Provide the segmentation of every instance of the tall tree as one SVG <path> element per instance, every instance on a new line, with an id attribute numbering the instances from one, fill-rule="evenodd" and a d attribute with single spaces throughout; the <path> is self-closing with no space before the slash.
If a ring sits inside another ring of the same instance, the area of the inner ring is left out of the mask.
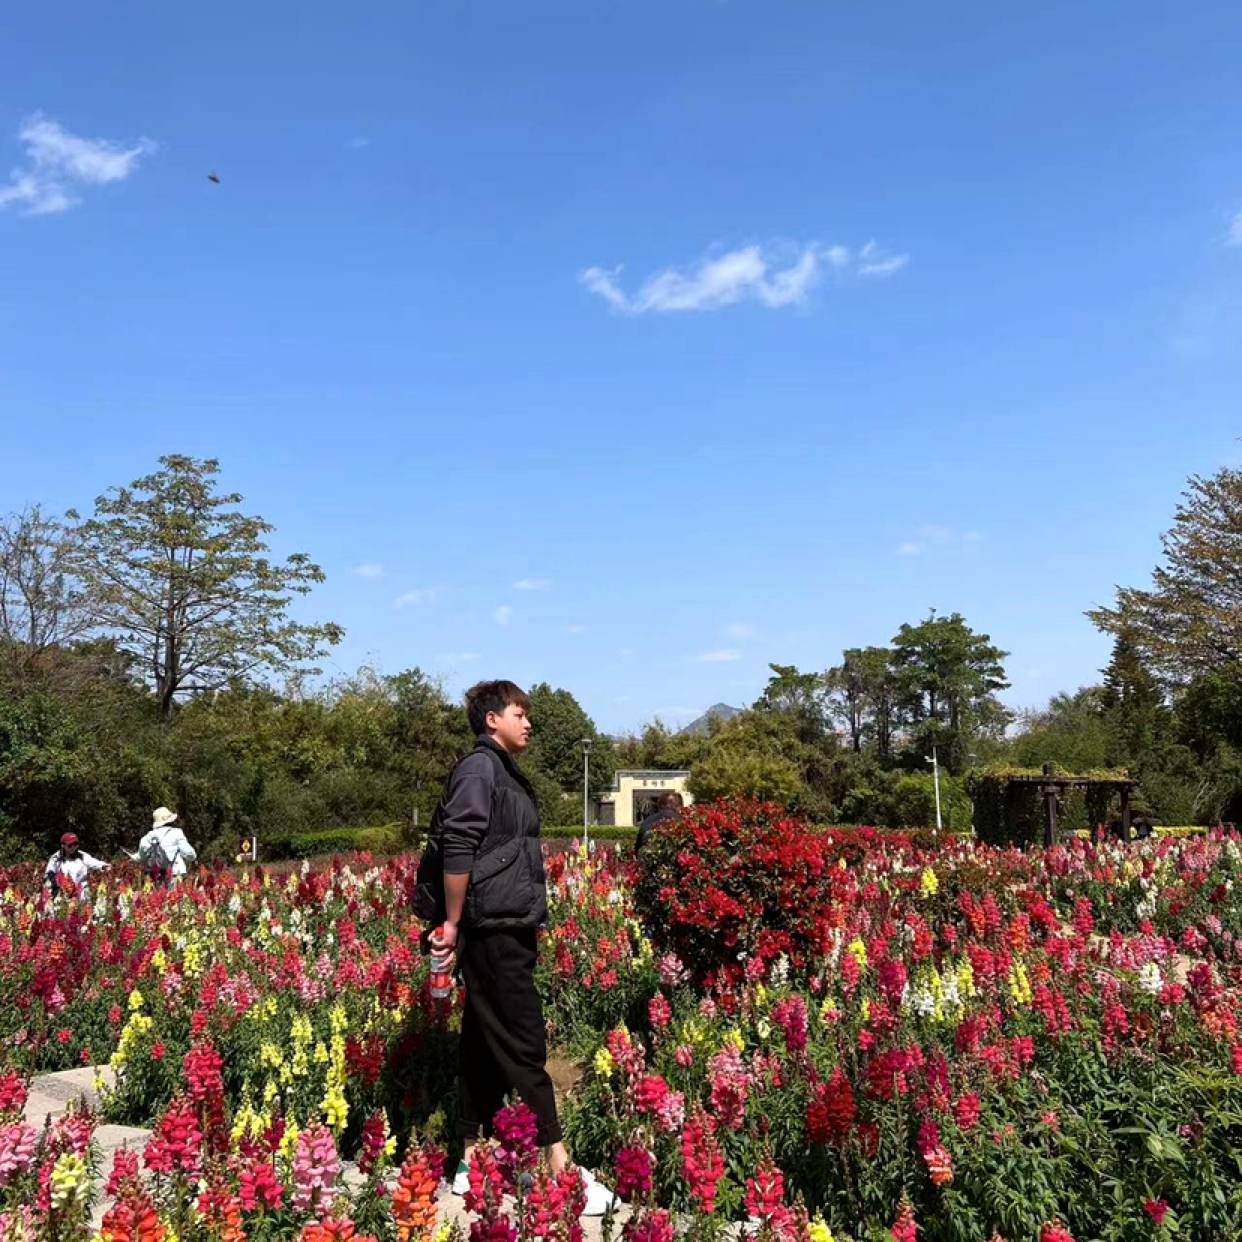
<path id="1" fill-rule="evenodd" d="M 1127 633 L 1119 633 L 1116 639 L 1110 661 L 1105 671 L 1100 700 L 1116 742 L 1115 762 L 1131 765 L 1158 741 L 1158 735 L 1166 732 L 1169 719 L 1161 687 L 1146 665 L 1136 645 Z"/>
<path id="2" fill-rule="evenodd" d="M 598 731 L 593 721 L 569 690 L 552 688 L 548 683 L 538 683 L 530 688 L 531 718 L 534 728 L 526 762 L 532 768 L 542 771 L 564 792 L 581 792 L 584 769 L 582 739 L 591 740 L 590 781 L 592 790 L 603 788 L 611 783 L 616 764 L 611 740 Z"/>
<path id="3" fill-rule="evenodd" d="M 920 742 L 936 743 L 944 747 L 946 763 L 956 774 L 964 769 L 973 738 L 979 734 L 989 735 L 1001 733 L 1010 716 L 994 695 L 1008 686 L 1002 662 L 1007 653 L 994 646 L 988 635 L 975 633 L 958 613 L 938 618 L 933 611 L 926 620 L 914 626 L 904 624 L 894 639 L 893 668 L 909 719 Z"/>
<path id="4" fill-rule="evenodd" d="M 169 720 L 179 695 L 246 682 L 260 672 L 287 672 L 313 659 L 344 636 L 337 624 L 303 624 L 290 619 L 291 600 L 324 579 L 321 569 L 300 552 L 279 563 L 270 560 L 264 537 L 275 528 L 261 518 L 238 512 L 241 495 L 217 493 L 218 462 L 171 454 L 160 459 L 160 470 L 97 498 L 94 516 L 76 527 L 76 566 L 92 597 L 93 620 L 135 656 L 155 690 L 162 717 Z"/>
<path id="5" fill-rule="evenodd" d="M 1162 536 L 1164 563 L 1154 568 L 1151 589 L 1118 587 L 1114 607 L 1093 609 L 1087 614 L 1098 627 L 1115 635 L 1125 634 L 1140 654 L 1169 681 L 1183 684 L 1195 676 L 1242 664 L 1242 469 L 1224 468 L 1210 478 L 1192 476 L 1176 510 L 1173 527 Z"/>
<path id="6" fill-rule="evenodd" d="M 86 592 L 74 572 L 74 539 L 64 524 L 35 506 L 0 521 L 0 649 L 7 671 L 21 678 L 39 668 L 53 651 L 81 640 L 90 630 L 92 619 Z"/>
<path id="7" fill-rule="evenodd" d="M 757 712 L 782 716 L 792 724 L 799 740 L 806 744 L 813 744 L 822 739 L 827 723 L 826 683 L 823 675 L 815 673 L 804 673 L 792 665 L 769 664 L 771 676 L 763 692 L 753 707 Z"/>
<path id="8" fill-rule="evenodd" d="M 845 723 L 853 750 L 860 753 L 867 738 L 874 742 L 877 756 L 884 760 L 890 755 L 896 710 L 896 687 L 892 665 L 893 653 L 889 647 L 848 648 L 844 653 L 842 664 L 827 671 L 826 681 L 830 694 L 829 702 L 832 715 Z"/>

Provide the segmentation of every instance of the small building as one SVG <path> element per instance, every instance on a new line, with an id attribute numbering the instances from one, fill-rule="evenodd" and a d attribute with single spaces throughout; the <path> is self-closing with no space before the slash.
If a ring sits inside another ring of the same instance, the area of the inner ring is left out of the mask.
<path id="1" fill-rule="evenodd" d="M 661 794 L 672 792 L 680 795 L 684 805 L 691 805 L 693 798 L 686 789 L 686 783 L 690 774 L 688 770 L 640 770 L 620 769 L 615 772 L 611 788 L 600 794 L 597 800 L 597 823 L 602 826 L 634 827 L 653 811 Z"/>

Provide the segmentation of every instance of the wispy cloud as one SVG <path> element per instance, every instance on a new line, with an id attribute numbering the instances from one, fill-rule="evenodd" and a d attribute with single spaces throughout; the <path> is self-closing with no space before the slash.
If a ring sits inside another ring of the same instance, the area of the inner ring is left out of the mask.
<path id="1" fill-rule="evenodd" d="M 493 613 L 493 617 L 497 624 L 503 626 L 507 626 L 511 621 L 513 614 L 513 610 L 511 606 L 507 605 L 503 605 L 496 608 Z"/>
<path id="2" fill-rule="evenodd" d="M 465 652 L 449 653 L 442 654 L 437 657 L 437 662 L 443 664 L 471 663 L 476 662 L 481 658 L 481 653 L 472 651 L 463 651 Z"/>
<path id="3" fill-rule="evenodd" d="M 730 638 L 738 641 L 748 639 L 754 635 L 754 627 L 746 623 L 732 623 L 724 627 L 724 633 Z"/>
<path id="4" fill-rule="evenodd" d="M 722 663 L 733 662 L 741 659 L 741 652 L 734 648 L 726 648 L 702 653 L 698 657 L 699 662 L 712 663 Z"/>
<path id="5" fill-rule="evenodd" d="M 437 586 L 432 588 L 416 589 L 407 591 L 396 598 L 393 603 L 393 607 L 398 609 L 435 603 L 439 600 L 440 590 Z"/>
<path id="6" fill-rule="evenodd" d="M 0 208 L 15 206 L 32 216 L 62 213 L 78 203 L 75 188 L 88 185 L 102 185 L 126 179 L 135 171 L 141 158 L 156 149 L 154 143 L 143 137 L 128 147 L 107 139 L 88 139 L 71 134 L 57 122 L 40 114 L 35 114 L 24 121 L 18 131 L 18 139 L 25 146 L 26 166 L 13 169 L 8 183 L 0 186 Z"/>
<path id="7" fill-rule="evenodd" d="M 570 623 L 565 626 L 565 632 L 572 635 L 580 635 L 588 632 L 589 628 L 586 624 L 578 623 Z"/>
<path id="8" fill-rule="evenodd" d="M 512 584 L 514 590 L 523 591 L 541 591 L 548 590 L 552 584 L 548 578 L 528 577 L 518 580 Z"/>
<path id="9" fill-rule="evenodd" d="M 351 572 L 356 576 L 371 579 L 382 577 L 384 572 L 384 567 L 382 563 L 376 562 L 364 563 L 354 567 Z"/>
<path id="10" fill-rule="evenodd" d="M 353 150 L 359 150 L 368 147 L 372 142 L 371 138 L 364 136 L 354 136 L 349 139 L 346 145 Z"/>
<path id="11" fill-rule="evenodd" d="M 861 250 L 859 256 L 858 274 L 863 277 L 882 278 L 890 276 L 907 266 L 909 262 L 909 256 L 905 254 L 888 255 L 881 251 L 876 242 L 870 240 Z"/>
<path id="12" fill-rule="evenodd" d="M 973 530 L 961 533 L 949 526 L 930 524 L 920 528 L 917 533 L 917 538 L 900 542 L 897 547 L 897 554 L 904 556 L 918 556 L 933 548 L 958 545 L 976 545 L 984 539 L 980 532 Z"/>
<path id="13" fill-rule="evenodd" d="M 884 255 L 874 242 L 869 242 L 855 257 L 846 246 L 806 243 L 787 249 L 750 245 L 705 259 L 691 270 L 666 269 L 649 276 L 633 294 L 627 294 L 619 282 L 623 268 L 590 267 L 580 273 L 580 283 L 615 309 L 627 313 L 707 311 L 749 301 L 774 309 L 805 303 L 828 271 L 845 275 L 852 267 L 859 276 L 892 275 L 908 262 L 908 255 Z"/>

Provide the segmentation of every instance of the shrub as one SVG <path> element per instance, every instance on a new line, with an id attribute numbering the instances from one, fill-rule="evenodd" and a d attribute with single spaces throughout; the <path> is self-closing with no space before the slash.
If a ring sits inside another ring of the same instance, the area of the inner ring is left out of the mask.
<path id="1" fill-rule="evenodd" d="M 736 980 L 744 973 L 746 959 L 756 957 L 767 963 L 784 953 L 797 965 L 818 953 L 832 929 L 833 905 L 855 886 L 850 870 L 861 862 L 868 849 L 883 838 L 895 849 L 911 844 L 908 836 L 865 828 L 818 828 L 790 815 L 775 803 L 742 802 L 697 804 L 657 828 L 639 858 L 635 900 L 653 937 L 672 950 L 705 982 Z"/>
<path id="2" fill-rule="evenodd" d="M 637 828 L 631 827 L 608 825 L 592 825 L 589 829 L 590 841 L 633 842 L 637 835 Z M 541 836 L 550 839 L 571 839 L 580 838 L 583 833 L 582 825 L 546 825 L 541 828 Z"/>
<path id="3" fill-rule="evenodd" d="M 399 825 L 388 825 L 354 828 L 336 828 L 313 832 L 294 834 L 288 841 L 288 858 L 307 858 L 327 854 L 363 851 L 379 855 L 395 854 L 403 850 L 408 844 Z M 259 845 L 261 860 L 270 861 L 274 857 L 264 851 L 264 841 L 260 839 Z"/>

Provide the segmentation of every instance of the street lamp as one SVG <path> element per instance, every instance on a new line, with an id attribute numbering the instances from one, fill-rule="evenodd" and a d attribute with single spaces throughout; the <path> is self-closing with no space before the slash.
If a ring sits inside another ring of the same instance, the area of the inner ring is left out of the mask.
<path id="1" fill-rule="evenodd" d="M 589 849 L 589 757 L 593 741 L 589 738 L 583 738 L 580 743 L 582 748 L 584 761 L 583 792 L 583 825 L 584 831 L 583 835 L 584 845 Z"/>
<path id="2" fill-rule="evenodd" d="M 932 765 L 933 769 L 937 834 L 939 835 L 942 829 L 941 808 L 938 763 L 936 747 L 933 743 L 931 756 L 926 758 L 926 762 Z"/>

